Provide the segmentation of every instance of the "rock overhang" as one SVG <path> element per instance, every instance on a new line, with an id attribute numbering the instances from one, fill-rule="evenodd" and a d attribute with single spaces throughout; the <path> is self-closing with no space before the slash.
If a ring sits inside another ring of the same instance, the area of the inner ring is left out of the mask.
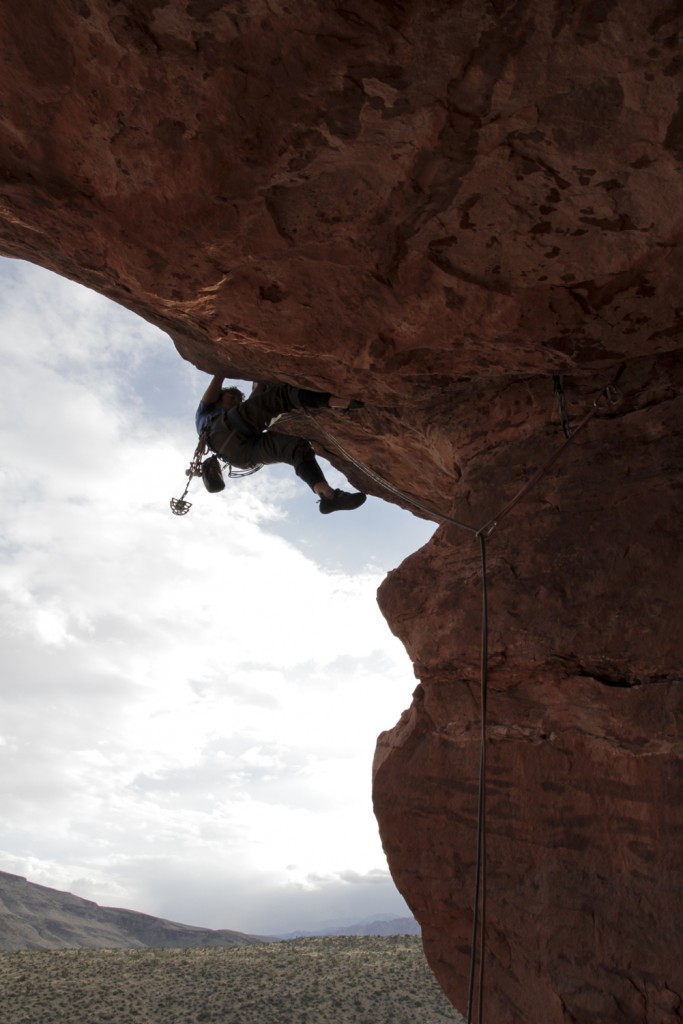
<path id="1" fill-rule="evenodd" d="M 576 424 L 622 360 L 620 407 L 595 420 L 491 540 L 491 787 L 490 998 L 505 1020 L 662 1020 L 680 1015 L 681 973 L 676 956 L 681 882 L 677 853 L 681 827 L 680 658 L 682 360 L 681 229 L 683 145 L 681 15 L 665 2 L 358 3 L 82 2 L 0 11 L 4 43 L 0 248 L 94 287 L 161 326 L 195 365 L 248 379 L 275 378 L 365 396 L 366 410 L 340 429 L 347 449 L 405 493 L 465 522 L 484 523 L 563 439 L 553 382 L 561 376 L 570 424 Z M 380 740 L 374 801 L 392 872 L 422 924 L 430 961 L 452 999 L 462 1008 L 471 905 L 481 581 L 476 543 L 445 525 L 381 587 L 380 606 L 414 660 L 420 684 L 406 719 Z"/>

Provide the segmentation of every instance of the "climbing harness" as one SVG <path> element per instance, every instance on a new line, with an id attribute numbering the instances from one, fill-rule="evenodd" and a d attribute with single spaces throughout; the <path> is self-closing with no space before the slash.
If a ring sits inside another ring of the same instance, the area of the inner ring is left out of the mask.
<path id="1" fill-rule="evenodd" d="M 432 517 L 471 533 L 478 539 L 480 548 L 482 585 L 482 608 L 480 678 L 480 746 L 476 834 L 475 877 L 466 1022 L 473 1024 L 474 987 L 477 964 L 479 968 L 477 997 L 478 1023 L 483 1024 L 484 967 L 486 908 L 486 775 L 489 625 L 486 544 L 501 522 L 543 477 L 564 452 L 569 445 L 597 414 L 617 405 L 622 397 L 616 386 L 626 366 L 622 362 L 611 380 L 598 394 L 589 410 L 572 431 L 569 424 L 561 381 L 554 389 L 556 395 L 561 395 L 561 414 L 565 440 L 533 474 L 515 496 L 481 527 L 470 525 L 437 511 L 406 495 L 357 460 L 316 420 L 317 429 L 352 465 L 382 488 L 408 504 Z"/>
<path id="2" fill-rule="evenodd" d="M 208 458 L 204 458 L 210 450 L 208 443 L 208 432 L 204 431 L 200 434 L 198 443 L 185 474 L 188 480 L 181 498 L 171 498 L 170 507 L 173 514 L 180 516 L 187 514 L 193 504 L 185 499 L 193 478 L 202 476 L 206 489 L 213 494 L 224 489 L 223 474 L 220 461 L 228 466 L 228 478 L 237 479 L 251 475 L 262 468 L 261 464 L 243 468 L 234 467 L 216 453 L 211 454 Z"/>

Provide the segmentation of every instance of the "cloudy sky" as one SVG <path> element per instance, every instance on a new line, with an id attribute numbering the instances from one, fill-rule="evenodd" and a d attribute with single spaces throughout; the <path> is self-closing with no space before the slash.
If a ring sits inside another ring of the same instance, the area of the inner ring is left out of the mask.
<path id="1" fill-rule="evenodd" d="M 185 470 L 195 445 L 193 410 L 209 379 L 179 357 L 167 335 L 100 296 L 28 264 L 0 259 L 0 318 L 4 392 L 0 415 L 2 664 L 0 668 L 0 869 L 107 905 L 123 906 L 191 924 L 273 934 L 407 911 L 388 874 L 370 802 L 370 769 L 377 733 L 395 724 L 415 686 L 411 665 L 376 608 L 375 592 L 385 573 L 430 536 L 434 527 L 372 497 L 359 512 L 320 517 L 312 494 L 285 468 L 269 468 L 212 496 L 195 480 L 188 496 L 194 506 L 185 518 L 171 515 L 168 500 L 183 493 Z"/>

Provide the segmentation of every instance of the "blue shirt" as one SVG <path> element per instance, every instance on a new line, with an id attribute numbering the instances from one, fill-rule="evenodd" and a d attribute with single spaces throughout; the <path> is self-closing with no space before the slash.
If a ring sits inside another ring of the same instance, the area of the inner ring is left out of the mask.
<path id="1" fill-rule="evenodd" d="M 198 435 L 204 431 L 209 429 L 212 422 L 215 418 L 221 415 L 222 410 L 217 403 L 206 403 L 200 401 L 195 416 L 195 422 Z"/>

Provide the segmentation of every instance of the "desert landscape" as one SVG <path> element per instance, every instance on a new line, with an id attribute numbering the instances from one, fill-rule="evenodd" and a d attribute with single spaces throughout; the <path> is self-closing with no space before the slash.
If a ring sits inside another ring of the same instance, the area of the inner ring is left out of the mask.
<path id="1" fill-rule="evenodd" d="M 463 1019 L 448 1002 L 427 965 L 419 937 L 413 936 L 309 938 L 276 943 L 203 949 L 21 951 L 0 954 L 0 989 L 3 995 L 3 1024 L 209 1024 L 402 1024 L 450 1022 L 459 1024 Z"/>

